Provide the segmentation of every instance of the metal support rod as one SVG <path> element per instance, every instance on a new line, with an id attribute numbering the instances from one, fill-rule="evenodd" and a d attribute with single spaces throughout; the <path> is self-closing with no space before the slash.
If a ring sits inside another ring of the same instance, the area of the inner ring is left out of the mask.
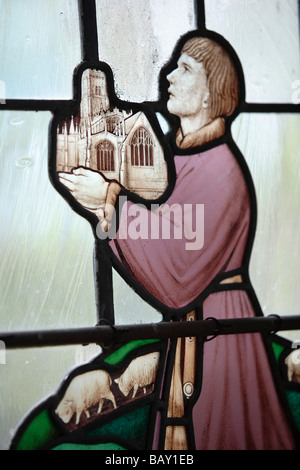
<path id="1" fill-rule="evenodd" d="M 197 24 L 198 29 L 205 29 L 206 25 L 205 16 L 205 0 L 195 0 L 195 13 Z"/>
<path id="2" fill-rule="evenodd" d="M 214 335 L 223 335 L 253 333 L 257 332 L 268 333 L 280 331 L 300 330 L 300 316 L 286 316 L 270 315 L 265 317 L 245 318 L 218 320 L 212 318 L 204 320 L 189 322 L 164 322 L 147 324 L 129 325 L 104 325 L 93 327 L 70 329 L 63 329 L 38 331 L 24 331 L 0 332 L 0 341 L 3 341 L 7 349 L 27 348 L 70 345 L 96 343 L 105 345 L 114 343 L 125 342 L 140 339 L 160 339 L 195 336 L 199 336 L 206 337 Z"/>
<path id="3" fill-rule="evenodd" d="M 89 61 L 98 60 L 98 34 L 97 29 L 96 8 L 96 4 L 95 0 L 79 0 L 79 9 L 81 16 L 81 35 L 82 51 L 83 59 Z"/>

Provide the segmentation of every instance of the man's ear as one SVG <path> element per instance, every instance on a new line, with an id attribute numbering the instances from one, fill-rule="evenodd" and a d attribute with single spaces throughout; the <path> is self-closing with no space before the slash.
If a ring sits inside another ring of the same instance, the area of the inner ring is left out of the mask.
<path id="1" fill-rule="evenodd" d="M 209 90 L 204 96 L 202 103 L 202 107 L 206 109 L 206 108 L 210 107 L 210 95 Z"/>

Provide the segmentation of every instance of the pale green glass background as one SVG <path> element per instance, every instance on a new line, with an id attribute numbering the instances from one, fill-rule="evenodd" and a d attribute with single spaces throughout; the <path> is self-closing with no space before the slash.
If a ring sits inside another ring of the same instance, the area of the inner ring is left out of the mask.
<path id="1" fill-rule="evenodd" d="M 93 238 L 89 224 L 72 211 L 68 205 L 56 192 L 48 180 L 48 134 L 51 112 L 2 111 L 0 115 L 0 191 L 1 211 L 0 240 L 0 330 L 56 328 L 94 326 L 96 319 L 92 258 L 93 254 Z M 265 313 L 299 314 L 300 282 L 299 257 L 300 219 L 298 214 L 300 157 L 299 150 L 299 115 L 243 114 L 237 118 L 233 126 L 233 135 L 245 156 L 254 178 L 258 202 L 258 229 L 250 268 L 252 280 Z M 81 57 L 77 4 L 76 0 L 0 0 L 0 79 L 5 85 L 7 98 L 23 98 L 68 99 L 72 97 L 72 74 Z M 157 80 L 160 67 L 167 61 L 179 35 L 195 27 L 193 2 L 189 0 L 97 0 L 97 13 L 100 58 L 110 64 L 115 75 L 117 92 L 122 99 L 138 101 L 157 99 Z M 298 13 L 297 0 L 206 0 L 207 27 L 223 33 L 239 53 L 245 71 L 248 102 L 292 102 L 292 82 L 300 78 L 299 60 Z M 6 355 L 6 365 L 0 364 L 0 449 L 8 448 L 11 434 L 26 412 L 39 401 L 54 391 L 69 368 L 85 360 L 98 351 L 92 344 L 88 347 L 47 348 L 9 351 Z M 160 320 L 160 314 L 144 303 L 114 272 L 115 311 L 117 323 L 125 323 Z M 297 332 L 283 334 L 298 339 Z"/>

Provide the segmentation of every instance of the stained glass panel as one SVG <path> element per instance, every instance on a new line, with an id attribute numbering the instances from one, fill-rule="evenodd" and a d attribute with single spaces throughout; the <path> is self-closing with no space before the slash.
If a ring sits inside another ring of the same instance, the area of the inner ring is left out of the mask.
<path id="1" fill-rule="evenodd" d="M 231 87 L 231 105 L 218 90 L 216 76 L 193 90 L 193 100 L 184 100 L 184 105 L 195 106 L 201 97 L 203 119 L 208 107 L 213 121 L 186 136 L 187 123 L 174 83 L 185 69 L 210 78 L 209 65 L 197 56 L 198 40 L 189 44 L 164 73 L 169 83 L 168 98 L 159 71 L 169 58 L 180 35 L 196 27 L 198 9 L 193 2 L 152 2 L 109 2 L 97 0 L 97 16 L 99 57 L 110 65 L 113 74 L 108 95 L 103 94 L 103 75 L 97 76 L 98 63 L 89 68 L 88 100 L 82 93 L 80 108 L 54 106 L 55 118 L 49 127 L 51 112 L 2 111 L 2 153 L 10 157 L 3 160 L 1 195 L 4 205 L 2 274 L 3 330 L 10 315 L 10 329 L 71 327 L 94 323 L 109 296 L 115 301 L 115 312 L 107 310 L 116 323 L 134 323 L 167 320 L 197 321 L 212 315 L 217 329 L 211 341 L 190 336 L 170 342 L 141 341 L 105 346 L 100 356 L 98 347 L 64 348 L 61 361 L 58 351 L 26 351 L 21 358 L 42 381 L 20 402 L 16 393 L 26 380 L 20 370 L 20 352 L 9 352 L 7 358 L 15 368 L 1 370 L 2 410 L 6 428 L 15 428 L 16 419 L 32 408 L 12 441 L 13 448 L 96 449 L 216 449 L 221 441 L 223 448 L 261 448 L 269 438 L 267 446 L 291 448 L 299 419 L 297 372 L 291 359 L 289 341 L 271 335 L 267 341 L 268 357 L 260 335 L 218 336 L 219 321 L 231 315 L 248 317 L 274 312 L 295 314 L 297 303 L 297 261 L 286 263 L 286 245 L 297 255 L 293 242 L 300 230 L 295 216 L 299 174 L 291 169 L 298 165 L 298 114 L 249 114 L 250 107 L 233 122 L 233 142 L 222 115 L 230 116 L 243 94 L 240 65 L 229 45 L 219 36 L 211 35 L 223 48 L 218 64 L 232 54 L 234 67 L 229 59 L 223 77 L 239 75 L 239 85 Z M 239 53 L 245 71 L 247 99 L 259 103 L 289 101 L 298 70 L 298 42 L 298 11 L 296 2 L 266 4 L 264 11 L 260 1 L 233 2 L 205 2 L 207 27 L 224 33 Z M 62 53 L 56 41 L 72 31 L 73 39 L 61 76 L 67 79 L 56 87 L 57 79 L 35 86 L 35 79 L 43 76 L 47 63 L 29 84 L 24 78 L 24 96 L 10 89 L 6 97 L 45 98 L 70 97 L 68 66 L 78 65 L 78 12 L 74 1 L 63 6 L 57 1 L 51 8 L 40 2 L 34 16 L 43 14 L 52 20 L 48 54 L 53 58 Z M 165 243 L 164 225 L 143 240 L 143 222 L 166 219 L 168 205 L 152 208 L 150 221 L 149 203 L 166 190 L 166 162 L 171 183 L 175 183 L 167 139 L 179 155 L 174 158 L 178 174 L 175 188 L 170 193 L 173 243 Z M 133 200 L 121 206 L 119 231 L 110 244 L 111 251 L 102 251 L 104 236 L 96 245 L 96 262 L 93 273 L 93 234 L 85 218 L 93 225 L 97 216 L 103 233 L 110 224 L 107 201 L 120 201 L 124 194 Z M 106 191 L 105 206 L 95 206 L 81 194 L 76 177 L 98 176 L 101 169 Z M 258 291 L 261 309 L 246 273 L 255 212 L 253 187 L 242 152 L 253 176 L 259 212 L 257 236 L 251 261 L 251 278 Z M 286 42 L 282 40 L 276 81 L 270 80 L 275 54 L 273 47 L 279 26 L 292 37 L 289 57 Z M 251 56 L 244 29 L 238 32 L 237 24 L 248 24 L 250 34 L 253 23 L 257 24 L 254 37 L 265 45 L 263 62 L 261 53 Z M 196 226 L 185 228 L 185 256 L 177 243 L 182 222 L 191 221 L 194 212 L 182 212 L 178 199 L 190 207 L 196 204 Z M 104 258 L 114 260 L 113 283 L 98 285 Z M 268 360 L 274 354 L 275 377 L 284 379 L 284 407 L 278 399 Z M 125 237 L 123 218 L 127 210 L 135 237 Z M 47 384 L 43 380 L 45 355 L 49 363 Z M 157 159 L 164 164 L 153 179 L 149 172 L 157 168 Z M 5 64 L 3 77 L 17 75 Z M 8 447 L 9 439 L 3 428 L 3 447 Z M 48 180 L 48 155 L 51 182 L 64 198 L 60 197 Z M 251 419 L 244 412 L 245 393 Z M 68 9 L 68 21 L 57 22 L 58 10 L 61 21 Z M 248 16 L 261 22 L 237 21 Z M 179 117 L 182 125 L 170 118 L 168 113 Z M 47 147 L 49 128 L 52 133 L 51 146 Z M 178 134 L 165 135 L 172 126 Z M 214 93 L 224 100 L 219 107 Z M 31 24 L 26 10 L 24 25 Z M 205 256 L 194 256 L 204 248 Z M 51 395 L 33 408 L 47 393 Z M 114 47 L 117 38 L 123 47 Z M 207 231 L 200 231 L 203 220 Z M 4 1 L 7 14 L 11 7 Z M 282 219 L 290 229 L 282 228 Z M 167 110 L 162 99 L 168 99 Z"/>

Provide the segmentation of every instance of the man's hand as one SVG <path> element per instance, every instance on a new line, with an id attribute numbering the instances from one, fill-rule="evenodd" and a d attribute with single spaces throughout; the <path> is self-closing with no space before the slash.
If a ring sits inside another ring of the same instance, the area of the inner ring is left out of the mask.
<path id="1" fill-rule="evenodd" d="M 62 172 L 58 173 L 59 179 L 62 184 L 67 187 L 74 198 L 84 207 L 91 211 L 95 211 L 105 203 L 107 194 L 108 184 L 109 184 L 100 173 L 83 167 L 80 167 L 73 170 L 72 173 L 66 173 Z"/>

